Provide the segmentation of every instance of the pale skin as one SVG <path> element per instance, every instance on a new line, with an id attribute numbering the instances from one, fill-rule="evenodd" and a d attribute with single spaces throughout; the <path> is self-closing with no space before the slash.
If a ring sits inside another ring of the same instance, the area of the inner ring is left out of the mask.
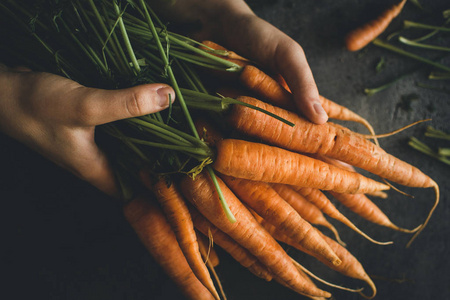
<path id="1" fill-rule="evenodd" d="M 164 84 L 148 84 L 121 90 L 104 90 L 85 87 L 71 80 L 53 74 L 34 72 L 25 68 L 10 68 L 0 64 L 0 131 L 23 143 L 57 164 L 111 196 L 118 198 L 119 194 L 112 169 L 105 155 L 94 141 L 96 126 L 118 120 L 153 113 L 167 108 L 169 104 L 169 94 L 172 101 L 176 98 L 172 88 Z M 160 3 L 159 12 L 182 23 L 198 22 L 201 26 L 192 36 L 197 39 L 213 39 L 234 51 L 284 76 L 294 95 L 296 103 L 303 114 L 318 125 L 327 122 L 327 116 L 320 105 L 317 88 L 303 50 L 301 46 L 275 27 L 257 17 L 243 1 L 233 0 L 212 0 L 208 1 L 184 0 L 182 1 L 155 1 L 155 5 Z M 168 8 L 166 3 L 173 3 Z"/>

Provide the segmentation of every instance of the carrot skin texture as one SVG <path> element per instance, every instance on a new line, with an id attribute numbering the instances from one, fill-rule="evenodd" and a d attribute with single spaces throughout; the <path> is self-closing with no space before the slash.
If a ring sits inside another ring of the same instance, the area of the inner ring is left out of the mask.
<path id="1" fill-rule="evenodd" d="M 346 48 L 350 51 L 357 51 L 363 48 L 367 45 L 383 32 L 388 26 L 394 18 L 398 16 L 402 10 L 407 0 L 403 0 L 398 3 L 390 7 L 382 12 L 376 19 L 372 20 L 358 28 L 355 29 L 348 33 L 345 39 Z"/>
<path id="2" fill-rule="evenodd" d="M 314 252 L 324 257 L 328 260 L 335 264 L 339 264 L 340 260 L 317 233 L 312 229 L 312 225 L 303 219 L 269 184 L 262 182 L 258 182 L 237 178 L 233 178 L 229 176 L 220 176 L 235 194 L 258 214 L 262 217 L 285 233 L 289 237 Z"/>
<path id="3" fill-rule="evenodd" d="M 145 197 L 141 196 L 124 206 L 123 211 L 126 218 L 143 244 L 156 261 L 176 284 L 188 299 L 197 300 L 210 300 L 215 299 L 212 295 L 197 278 L 192 271 L 183 254 L 179 246 L 174 233 L 160 208 Z"/>
<path id="4" fill-rule="evenodd" d="M 368 171 L 379 176 L 406 186 L 417 187 L 433 187 L 437 184 L 429 177 L 415 167 L 387 153 L 382 149 L 369 141 L 354 134 L 350 131 L 328 124 L 316 125 L 296 114 L 249 97 L 239 97 L 239 100 L 254 105 L 271 112 L 278 116 L 294 123 L 294 128 L 256 110 L 237 105 L 233 106 L 233 110 L 229 117 L 229 122 L 234 128 L 251 136 L 259 138 L 270 144 L 293 151 L 303 153 L 315 153 L 331 157 Z"/>
<path id="5" fill-rule="evenodd" d="M 259 262 L 250 252 L 235 241 L 229 236 L 223 232 L 210 222 L 196 210 L 194 208 L 190 208 L 191 213 L 196 229 L 200 231 L 205 236 L 212 235 L 213 241 L 233 257 L 239 263 L 255 275 L 267 281 L 272 280 L 273 276 L 266 267 Z"/>
<path id="6" fill-rule="evenodd" d="M 298 212 L 304 219 L 312 224 L 324 226 L 332 231 L 336 238 L 341 244 L 345 244 L 340 238 L 339 234 L 337 230 L 325 217 L 320 209 L 291 187 L 287 185 L 279 184 L 272 184 L 272 186 L 278 194 Z"/>
<path id="7" fill-rule="evenodd" d="M 242 140 L 230 139 L 225 139 L 220 141 L 216 145 L 216 157 L 213 166 L 217 171 L 225 175 L 257 181 L 273 183 L 281 183 L 306 187 L 313 187 L 325 190 L 346 191 L 349 193 L 364 193 L 369 191 L 389 189 L 385 184 L 380 183 L 356 173 L 346 171 L 312 158 L 293 152 L 279 148 L 259 143 L 255 143 Z"/>
<path id="8" fill-rule="evenodd" d="M 152 189 L 165 214 L 166 217 L 174 232 L 179 245 L 183 252 L 192 270 L 197 277 L 210 291 L 217 299 L 220 299 L 210 275 L 201 255 L 196 235 L 190 214 L 182 195 L 174 183 L 170 183 L 166 182 L 165 178 L 161 177 L 154 185 Z"/>
<path id="9" fill-rule="evenodd" d="M 298 272 L 288 256 L 281 247 L 261 226 L 252 215 L 223 182 L 220 178 L 217 178 L 222 192 L 227 200 L 230 209 L 235 216 L 237 221 L 233 223 L 228 221 L 219 202 L 218 196 L 210 177 L 204 173 L 200 173 L 194 180 L 188 177 L 184 177 L 181 182 L 181 188 L 184 195 L 199 211 L 203 215 L 212 223 L 240 244 L 246 248 L 254 255 L 277 277 L 284 281 L 292 289 L 298 292 L 316 296 L 322 296 L 327 297 L 332 296 L 327 292 L 323 291 L 309 284 Z"/>

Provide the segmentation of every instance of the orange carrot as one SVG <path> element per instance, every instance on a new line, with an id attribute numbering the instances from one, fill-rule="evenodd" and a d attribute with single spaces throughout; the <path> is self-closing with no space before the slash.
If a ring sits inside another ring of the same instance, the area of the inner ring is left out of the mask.
<path id="1" fill-rule="evenodd" d="M 284 79 L 278 74 L 278 80 L 273 78 L 258 68 L 252 65 L 246 65 L 242 71 L 239 78 L 241 83 L 264 100 L 265 100 L 274 105 L 288 110 L 293 112 L 297 111 L 293 97 Z M 369 122 L 351 110 L 332 101 L 320 95 L 319 98 L 323 108 L 328 115 L 329 118 L 333 119 L 356 122 L 360 123 L 366 127 L 373 136 L 375 133 Z"/>
<path id="2" fill-rule="evenodd" d="M 169 223 L 174 231 L 177 240 L 192 270 L 197 277 L 214 296 L 218 299 L 220 298 L 215 288 L 207 268 L 201 256 L 193 223 L 190 214 L 183 197 L 176 187 L 175 184 L 166 182 L 165 178 L 162 177 L 153 185 L 152 190 L 161 206 Z"/>
<path id="3" fill-rule="evenodd" d="M 196 176 L 195 180 L 189 177 L 184 177 L 181 183 L 182 192 L 185 196 L 199 211 L 203 215 L 211 222 L 258 258 L 274 275 L 284 281 L 290 288 L 299 293 L 308 295 L 330 297 L 329 293 L 310 285 L 300 274 L 296 269 L 289 257 L 281 247 L 261 226 L 252 215 L 221 180 L 217 178 L 220 188 L 228 203 L 230 209 L 237 221 L 233 223 L 228 220 L 220 204 L 216 189 L 210 177 L 203 172 Z"/>
<path id="4" fill-rule="evenodd" d="M 311 224 L 306 221 L 268 184 L 263 182 L 257 182 L 223 175 L 220 176 L 237 197 L 255 211 L 259 215 L 278 228 L 293 240 L 328 260 L 336 264 L 340 263 L 339 258 L 335 255 L 324 241 L 319 237 L 317 233 L 312 230 Z"/>
<path id="5" fill-rule="evenodd" d="M 205 40 L 201 42 L 200 48 L 205 50 L 208 51 L 214 50 L 216 51 L 212 53 L 217 53 L 217 55 L 226 58 L 224 59 L 235 60 L 241 63 L 240 65 L 242 65 L 247 62 L 249 62 L 249 60 L 239 55 L 233 51 L 231 51 L 220 45 L 212 41 L 208 40 Z"/>
<path id="6" fill-rule="evenodd" d="M 329 216 L 341 222 L 370 241 L 378 244 L 385 245 L 392 244 L 392 242 L 380 242 L 376 241 L 363 232 L 358 228 L 336 208 L 326 196 L 321 191 L 317 189 L 310 188 L 292 187 L 309 201 L 318 207 L 322 211 Z"/>
<path id="7" fill-rule="evenodd" d="M 391 222 L 391 221 L 380 209 L 376 204 L 371 201 L 368 197 L 363 194 L 345 194 L 330 192 L 331 195 L 335 198 L 341 203 L 355 213 L 367 220 L 373 223 L 393 229 L 399 231 L 409 233 L 415 232 L 420 229 L 421 226 L 411 230 L 401 228 Z"/>
<path id="8" fill-rule="evenodd" d="M 338 232 L 334 226 L 327 220 L 320 209 L 319 209 L 291 187 L 287 185 L 281 184 L 273 184 L 272 186 L 276 192 L 300 214 L 304 219 L 312 224 L 324 226 L 332 231 L 337 241 L 345 246 L 345 243 L 341 240 Z"/>
<path id="9" fill-rule="evenodd" d="M 313 187 L 326 190 L 334 190 L 338 192 L 357 193 L 364 193 L 368 191 L 372 191 L 388 189 L 386 185 L 373 180 L 354 172 L 349 172 L 338 168 L 323 162 L 297 153 L 264 144 L 232 139 L 225 139 L 218 142 L 216 146 L 216 156 L 213 166 L 220 173 L 234 177 L 271 183 L 281 183 L 305 187 Z"/>
<path id="10" fill-rule="evenodd" d="M 267 281 L 272 280 L 272 275 L 267 268 L 258 261 L 256 257 L 245 248 L 240 245 L 229 236 L 220 230 L 210 222 L 196 210 L 191 207 L 190 210 L 195 227 L 205 236 L 211 236 L 214 243 L 218 245 L 234 258 L 239 263 L 255 275 Z"/>
<path id="11" fill-rule="evenodd" d="M 356 51 L 361 49 L 367 45 L 383 32 L 388 26 L 394 18 L 398 16 L 402 10 L 407 0 L 403 0 L 398 3 L 390 7 L 381 13 L 376 19 L 372 20 L 358 28 L 355 29 L 348 33 L 345 39 L 345 43 L 348 50 L 352 51 Z"/>
<path id="12" fill-rule="evenodd" d="M 124 206 L 124 215 L 146 248 L 155 260 L 176 284 L 188 299 L 196 300 L 200 299 L 205 300 L 215 299 L 212 295 L 196 277 L 189 266 L 172 230 L 163 213 L 158 206 L 153 203 L 147 198 L 141 196 Z"/>
<path id="13" fill-rule="evenodd" d="M 342 261 L 342 265 L 335 266 L 329 262 L 320 258 L 317 259 L 330 268 L 346 276 L 347 276 L 364 281 L 371 287 L 372 291 L 372 295 L 369 296 L 362 294 L 366 299 L 372 299 L 376 294 L 376 286 L 370 278 L 359 261 L 344 247 L 332 239 L 323 234 L 319 232 L 319 233 L 329 245 L 338 255 Z M 308 254 L 315 256 L 307 250 L 284 235 L 274 227 L 269 227 L 266 223 L 262 222 L 263 226 L 278 240 L 299 250 Z"/>
<path id="14" fill-rule="evenodd" d="M 277 146 L 301 153 L 316 153 L 336 159 L 366 170 L 379 176 L 407 186 L 416 187 L 436 187 L 436 183 L 429 177 L 415 167 L 389 154 L 369 141 L 352 134 L 351 130 L 345 130 L 326 124 L 318 125 L 310 122 L 296 114 L 268 104 L 250 97 L 238 97 L 239 100 L 259 107 L 296 124 L 292 127 L 259 111 L 240 105 L 233 106 L 233 111 L 229 117 L 230 124 L 235 128 L 251 136 L 258 137 L 271 144 Z"/>

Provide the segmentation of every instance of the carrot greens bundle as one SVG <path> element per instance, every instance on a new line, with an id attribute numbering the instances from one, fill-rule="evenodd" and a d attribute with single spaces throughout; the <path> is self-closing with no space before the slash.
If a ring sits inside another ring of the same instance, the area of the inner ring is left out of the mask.
<path id="1" fill-rule="evenodd" d="M 219 263 L 215 255 L 210 262 L 206 241 L 220 246 L 250 272 L 268 281 L 273 280 L 310 299 L 324 299 L 332 294 L 316 286 L 311 278 L 318 278 L 287 255 L 283 244 L 298 249 L 333 270 L 366 283 L 373 292 L 368 296 L 359 289 L 346 289 L 372 299 L 376 293 L 376 287 L 358 260 L 346 249 L 336 228 L 325 218 L 324 214 L 336 219 L 375 243 L 383 244 L 368 237 L 340 212 L 321 191 L 327 191 L 372 222 L 408 233 L 421 231 L 431 215 L 415 230 L 405 230 L 393 225 L 380 209 L 366 199 L 366 194 L 383 196 L 389 185 L 342 166 L 347 164 L 403 185 L 419 188 L 434 188 L 437 195 L 433 211 L 438 203 L 439 191 L 437 184 L 419 169 L 389 154 L 368 139 L 376 137 L 372 126 L 364 119 L 345 107 L 323 97 L 321 101 L 331 118 L 362 123 L 370 132 L 369 136 L 358 134 L 345 127 L 331 123 L 316 125 L 305 119 L 293 104 L 293 95 L 281 76 L 267 72 L 247 59 L 211 41 L 199 42 L 171 31 L 144 0 L 112 1 L 101 0 L 75 1 L 42 0 L 34 2 L 6 0 L 0 3 L 0 16 L 17 25 L 10 31 L 12 44 L 0 46 L 16 62 L 38 71 L 52 72 L 95 88 L 118 89 L 146 83 L 167 83 L 175 89 L 176 98 L 165 111 L 101 125 L 97 131 L 97 141 L 110 157 L 125 201 L 124 214 L 148 250 L 189 299 L 219 299 L 226 298 L 212 268 Z M 336 241 L 323 234 L 316 225 L 323 226 L 331 232 Z M 227 88 L 238 92 L 226 94 L 219 91 Z"/>

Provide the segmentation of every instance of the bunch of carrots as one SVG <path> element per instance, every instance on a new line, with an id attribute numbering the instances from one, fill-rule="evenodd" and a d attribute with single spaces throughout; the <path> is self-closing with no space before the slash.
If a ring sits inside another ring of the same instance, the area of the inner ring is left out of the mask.
<path id="1" fill-rule="evenodd" d="M 313 299 L 329 298 L 332 294 L 317 287 L 312 279 L 324 282 L 287 254 L 282 245 L 286 244 L 306 253 L 333 270 L 366 283 L 372 291 L 367 293 L 361 289 L 346 289 L 368 298 L 376 296 L 376 287 L 358 260 L 346 248 L 337 231 L 324 215 L 338 220 L 374 243 L 387 244 L 373 239 L 359 229 L 337 209 L 324 192 L 328 192 L 338 201 L 370 222 L 408 233 L 414 233 L 410 244 L 427 224 L 439 200 L 439 187 L 432 179 L 415 167 L 387 153 L 377 145 L 377 136 L 367 121 L 347 108 L 321 96 L 322 104 L 331 119 L 359 122 L 367 127 L 371 134 L 361 134 L 331 122 L 321 125 L 312 124 L 295 109 L 290 90 L 281 76 L 267 73 L 249 60 L 210 41 L 196 42 L 167 30 L 148 5 L 141 0 L 130 6 L 124 3 L 104 1 L 81 3 L 74 0 L 69 7 L 58 8 L 58 15 L 47 24 L 42 17 L 38 18 L 12 0 L 0 5 L 2 13 L 17 20 L 32 19 L 35 27 L 30 36 L 56 59 L 56 68 L 61 74 L 87 84 L 104 86 L 114 88 L 145 82 L 166 81 L 176 90 L 177 101 L 165 112 L 103 125 L 99 130 L 102 144 L 110 154 L 117 168 L 117 178 L 124 190 L 124 215 L 149 252 L 173 280 L 188 299 L 226 299 L 214 269 L 219 260 L 212 244 L 219 246 L 253 274 L 268 281 L 273 280 L 300 294 Z M 397 227 L 366 195 L 386 197 L 385 191 L 392 187 L 389 181 L 410 187 L 435 189 L 436 200 L 423 224 L 412 230 Z M 85 68 L 96 69 L 95 83 L 85 76 L 69 52 L 58 50 L 63 44 L 42 39 L 39 30 L 47 34 L 56 24 L 64 42 L 82 48 L 75 55 L 84 55 L 91 64 Z M 214 74 L 216 79 L 204 86 L 201 73 Z M 355 167 L 379 176 L 380 180 L 374 180 L 357 172 Z M 323 226 L 333 233 L 332 239 L 320 231 L 318 226 Z M 19 21 L 21 27 L 28 29 L 27 22 Z M 97 39 L 89 38 L 82 33 L 94 35 Z M 42 64 L 41 69 L 50 70 L 48 66 Z M 27 55 L 18 51 L 16 55 Z"/>

